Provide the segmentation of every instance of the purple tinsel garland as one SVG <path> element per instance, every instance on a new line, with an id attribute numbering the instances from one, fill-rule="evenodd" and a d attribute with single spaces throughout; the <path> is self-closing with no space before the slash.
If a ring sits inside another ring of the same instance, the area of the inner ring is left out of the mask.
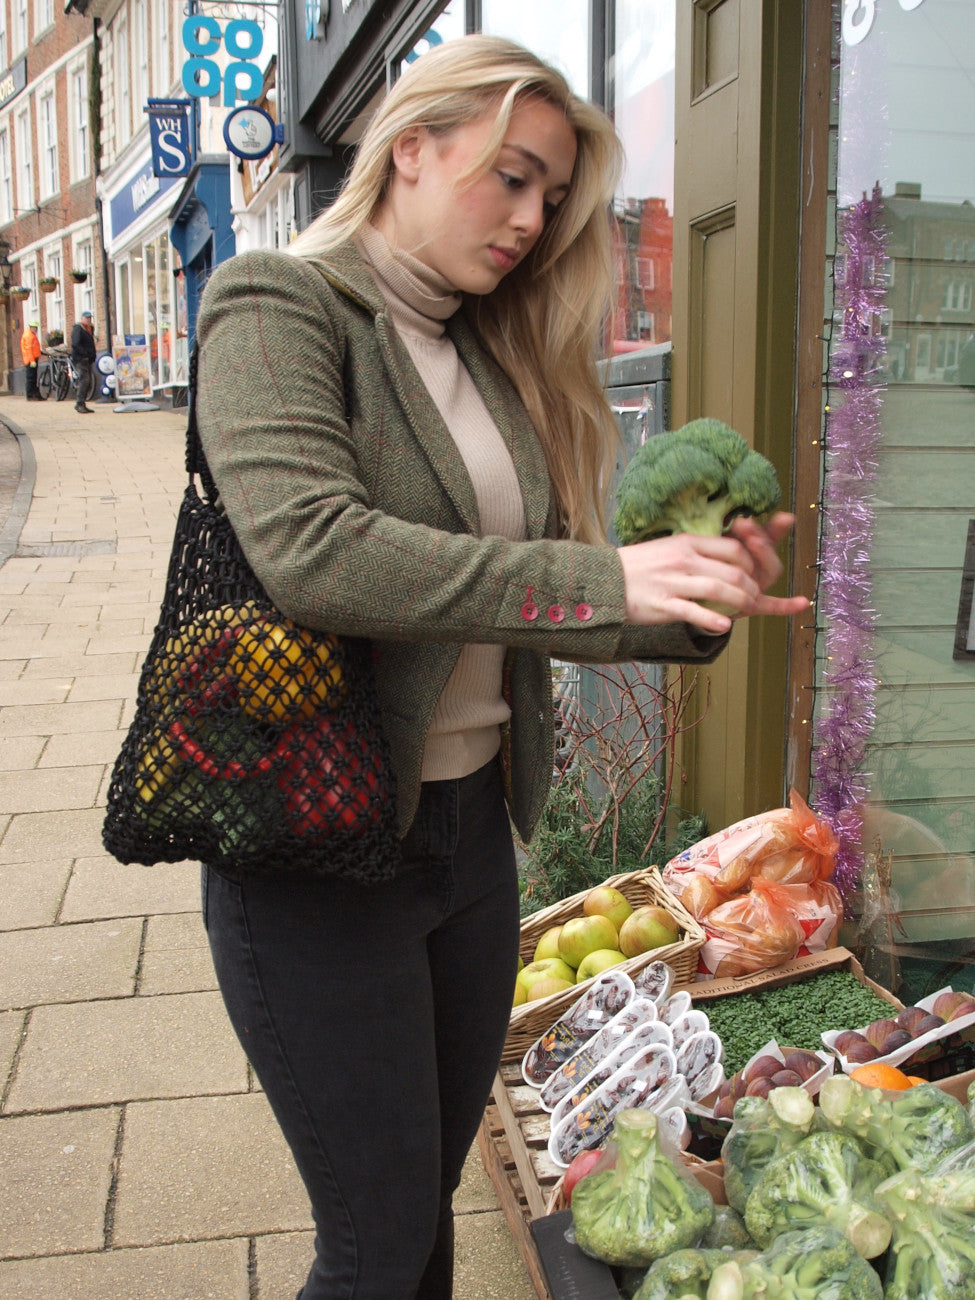
<path id="1" fill-rule="evenodd" d="M 836 278 L 836 308 L 842 312 L 842 327 L 830 359 L 830 397 L 826 418 L 826 467 L 821 506 L 820 596 L 819 612 L 825 626 L 826 667 L 823 676 L 827 704 L 815 738 L 814 765 L 817 811 L 831 824 L 840 841 L 834 879 L 845 899 L 856 890 L 861 876 L 863 805 L 869 786 L 861 767 L 875 718 L 876 675 L 873 654 L 874 612 L 871 605 L 870 547 L 874 528 L 873 504 L 882 436 L 880 414 L 884 385 L 881 366 L 886 341 L 874 328 L 886 297 L 883 274 L 886 240 L 879 185 L 840 217 L 838 253 L 843 257 L 843 273 Z"/>

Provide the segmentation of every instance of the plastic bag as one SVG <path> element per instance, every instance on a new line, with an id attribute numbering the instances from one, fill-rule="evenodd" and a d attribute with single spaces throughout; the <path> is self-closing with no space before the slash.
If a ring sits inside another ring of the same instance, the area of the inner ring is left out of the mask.
<path id="1" fill-rule="evenodd" d="M 703 922 L 706 938 L 698 959 L 698 979 L 735 977 L 773 968 L 793 959 L 806 939 L 805 929 L 792 910 L 782 886 L 756 876 L 749 891 L 712 910 Z"/>
<path id="2" fill-rule="evenodd" d="M 735 894 L 757 876 L 786 883 L 807 883 L 816 880 L 827 880 L 832 876 L 839 844 L 829 824 L 816 816 L 797 792 L 791 790 L 790 807 L 773 810 L 742 820 L 699 842 L 670 861 L 662 872 L 664 883 L 681 898 L 690 873 L 699 872 L 709 878 L 717 888 Z"/>

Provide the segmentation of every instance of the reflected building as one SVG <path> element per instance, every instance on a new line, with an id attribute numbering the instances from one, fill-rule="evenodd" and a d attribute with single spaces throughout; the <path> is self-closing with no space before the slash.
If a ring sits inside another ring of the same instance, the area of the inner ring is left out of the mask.
<path id="1" fill-rule="evenodd" d="M 613 334 L 613 350 L 618 353 L 672 341 L 672 323 L 673 216 L 664 197 L 620 200 L 614 207 L 614 218 L 617 235 L 618 295 Z"/>

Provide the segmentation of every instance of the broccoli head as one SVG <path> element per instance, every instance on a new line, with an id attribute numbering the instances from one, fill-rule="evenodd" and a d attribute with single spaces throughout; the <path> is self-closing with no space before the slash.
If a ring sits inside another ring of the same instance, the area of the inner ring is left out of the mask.
<path id="1" fill-rule="evenodd" d="M 688 533 L 716 536 L 726 532 L 737 515 L 763 516 L 776 508 L 782 495 L 775 468 L 764 456 L 752 450 L 739 434 L 718 420 L 706 418 L 693 421 L 681 428 L 649 438 L 635 453 L 620 480 L 614 524 L 616 534 L 623 546 L 667 534 Z"/>
<path id="2" fill-rule="evenodd" d="M 890 1162 L 889 1172 L 914 1168 L 923 1169 L 933 1164 L 950 1151 L 975 1139 L 975 1126 L 964 1104 L 934 1084 L 924 1083 L 898 1092 L 885 1092 L 864 1087 L 843 1073 L 825 1080 L 819 1095 L 821 1113 L 828 1125 L 865 1143 L 875 1158 Z"/>
<path id="3" fill-rule="evenodd" d="M 762 1173 L 746 1202 L 745 1223 L 757 1245 L 764 1248 L 780 1233 L 803 1228 L 829 1226 L 846 1235 L 864 1259 L 881 1254 L 890 1242 L 891 1226 L 878 1207 L 873 1191 L 883 1178 L 886 1170 L 864 1154 L 857 1141 L 843 1133 L 813 1132 L 790 1151 L 775 1158 Z"/>
<path id="4" fill-rule="evenodd" d="M 914 1168 L 905 1169 L 877 1186 L 877 1198 L 894 1225 L 887 1266 L 885 1296 L 890 1300 L 911 1300 L 922 1296 L 927 1300 L 971 1300 L 975 1287 L 975 1143 L 968 1143 L 945 1156 L 925 1172 Z"/>
<path id="5" fill-rule="evenodd" d="M 704 1248 L 726 1248 L 738 1250 L 752 1248 L 754 1244 L 748 1232 L 742 1215 L 729 1204 L 716 1204 L 714 1219 L 701 1238 L 700 1246 Z"/>
<path id="6" fill-rule="evenodd" d="M 616 1166 L 587 1175 L 573 1189 L 571 1209 L 576 1242 L 585 1253 L 617 1267 L 648 1267 L 653 1261 L 669 1253 L 696 1244 L 714 1217 L 714 1202 L 705 1188 L 688 1172 L 679 1170 L 659 1141 L 657 1116 L 651 1111 L 625 1109 L 616 1116 L 612 1140 L 616 1155 Z"/>
<path id="7" fill-rule="evenodd" d="M 721 1157 L 723 1163 L 725 1193 L 729 1204 L 740 1214 L 744 1213 L 748 1197 L 763 1171 L 774 1158 L 797 1145 L 812 1131 L 817 1122 L 816 1108 L 809 1094 L 802 1087 L 773 1088 L 767 1099 L 750 1095 L 740 1098 L 735 1105 L 732 1125 L 722 1145 Z"/>
<path id="8" fill-rule="evenodd" d="M 752 1260 L 740 1265 L 743 1287 L 739 1297 L 728 1291 L 728 1300 L 743 1300 L 747 1297 L 761 1297 L 765 1300 L 882 1300 L 884 1292 L 879 1274 L 843 1234 L 832 1228 L 826 1226 L 786 1232 L 777 1236 L 765 1251 Z"/>
<path id="9" fill-rule="evenodd" d="M 740 1265 L 757 1255 L 757 1251 L 733 1251 L 717 1248 L 686 1248 L 672 1253 L 656 1261 L 648 1270 L 641 1286 L 633 1300 L 706 1300 L 715 1295 L 712 1280 L 715 1272 L 726 1267 L 732 1260 Z"/>

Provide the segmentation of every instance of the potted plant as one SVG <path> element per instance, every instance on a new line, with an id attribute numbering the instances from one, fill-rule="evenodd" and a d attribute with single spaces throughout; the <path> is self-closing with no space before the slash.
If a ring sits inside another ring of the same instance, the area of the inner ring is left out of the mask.
<path id="1" fill-rule="evenodd" d="M 39 283 L 39 287 L 42 292 L 48 293 L 52 292 L 58 287 L 59 281 L 56 277 L 50 276 L 45 276 L 40 279 Z"/>
<path id="2" fill-rule="evenodd" d="M 49 347 L 57 347 L 62 345 L 64 341 L 64 336 L 62 330 L 55 329 L 48 332 L 45 336 L 45 344 Z"/>
<path id="3" fill-rule="evenodd" d="M 72 269 L 69 273 L 73 281 L 77 284 L 81 284 L 87 281 L 88 275 L 87 270 L 81 269 Z"/>
<path id="4" fill-rule="evenodd" d="M 10 297 L 18 301 L 23 301 L 30 297 L 30 290 L 28 287 L 19 285 L 10 287 Z"/>

